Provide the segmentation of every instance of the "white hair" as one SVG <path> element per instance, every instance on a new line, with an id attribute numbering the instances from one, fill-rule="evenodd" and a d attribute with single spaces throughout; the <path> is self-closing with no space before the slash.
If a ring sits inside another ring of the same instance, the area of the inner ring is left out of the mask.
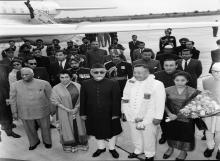
<path id="1" fill-rule="evenodd" d="M 25 67 L 21 69 L 21 72 L 26 71 L 31 72 L 29 73 L 34 74 L 33 70 L 31 68 Z"/>

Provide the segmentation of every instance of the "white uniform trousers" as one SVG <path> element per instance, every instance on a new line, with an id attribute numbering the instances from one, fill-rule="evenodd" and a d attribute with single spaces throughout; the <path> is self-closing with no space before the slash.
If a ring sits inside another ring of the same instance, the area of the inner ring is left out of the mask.
<path id="1" fill-rule="evenodd" d="M 110 139 L 108 139 L 109 143 L 108 141 L 109 150 L 114 150 L 115 149 L 115 145 L 117 140 L 117 136 L 114 136 Z M 100 140 L 96 139 L 97 143 L 98 149 L 104 149 L 106 147 L 105 144 L 105 140 Z"/>
<path id="2" fill-rule="evenodd" d="M 152 125 L 154 124 L 149 124 L 145 126 L 145 130 L 137 130 L 136 128 L 136 124 L 133 122 L 129 122 L 129 126 L 130 126 L 132 140 L 135 148 L 134 153 L 136 154 L 140 154 L 144 152 L 145 156 L 148 157 L 154 157 L 156 154 L 156 146 L 158 131 L 158 126 Z"/>
<path id="3" fill-rule="evenodd" d="M 215 133 L 211 133 L 213 132 L 207 130 L 206 132 L 207 146 L 209 149 L 214 149 L 216 144 L 217 147 L 218 145 L 218 150 L 220 150 L 220 131 L 215 131 Z"/>

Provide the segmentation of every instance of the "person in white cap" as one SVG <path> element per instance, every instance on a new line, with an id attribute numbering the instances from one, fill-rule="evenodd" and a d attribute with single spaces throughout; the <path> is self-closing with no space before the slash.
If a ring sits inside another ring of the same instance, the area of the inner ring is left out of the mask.
<path id="1" fill-rule="evenodd" d="M 220 115 L 216 115 L 214 116 L 205 118 L 205 122 L 208 128 L 208 129 L 206 132 L 207 144 L 207 148 L 204 152 L 204 156 L 208 158 L 209 157 L 211 157 L 214 150 L 216 144 L 218 147 L 218 151 L 216 157 L 217 160 L 220 160 Z M 220 103 L 220 62 L 213 64 L 211 71 L 212 76 L 203 80 L 203 86 L 204 90 L 209 90 L 216 98 L 219 103 Z"/>

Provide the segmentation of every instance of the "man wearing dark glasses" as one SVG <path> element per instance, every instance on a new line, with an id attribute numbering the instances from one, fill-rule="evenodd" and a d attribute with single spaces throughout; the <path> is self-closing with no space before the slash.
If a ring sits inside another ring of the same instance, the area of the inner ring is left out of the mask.
<path id="1" fill-rule="evenodd" d="M 95 64 L 92 66 L 91 73 L 94 79 L 86 80 L 82 83 L 80 97 L 80 114 L 82 119 L 85 120 L 86 126 L 87 134 L 95 137 L 98 147 L 98 149 L 93 153 L 93 157 L 98 157 L 102 153 L 106 151 L 105 143 L 105 139 L 109 139 L 109 151 L 114 158 L 118 158 L 119 156 L 118 152 L 115 149 L 115 144 L 117 139 L 117 135 L 122 132 L 122 128 L 120 122 L 120 114 L 121 106 L 120 93 L 120 89 L 117 81 L 112 80 L 105 78 L 106 70 L 103 64 Z"/>
<path id="2" fill-rule="evenodd" d="M 49 82 L 49 75 L 45 67 L 37 67 L 38 64 L 37 63 L 36 59 L 33 57 L 28 57 L 25 62 L 25 66 L 31 68 L 34 72 L 34 78 L 35 78 L 47 81 Z M 19 80 L 23 79 L 21 77 L 21 73 L 19 70 L 17 73 L 17 79 Z"/>

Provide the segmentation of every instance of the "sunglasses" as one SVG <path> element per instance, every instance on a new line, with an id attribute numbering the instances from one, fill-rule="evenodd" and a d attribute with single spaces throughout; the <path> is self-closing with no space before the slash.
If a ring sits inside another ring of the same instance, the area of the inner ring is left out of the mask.
<path id="1" fill-rule="evenodd" d="M 37 63 L 28 63 L 31 65 L 37 65 Z"/>
<path id="2" fill-rule="evenodd" d="M 105 74 L 107 72 L 103 71 L 93 71 L 94 74 L 100 74 L 98 73 L 102 74 Z"/>

